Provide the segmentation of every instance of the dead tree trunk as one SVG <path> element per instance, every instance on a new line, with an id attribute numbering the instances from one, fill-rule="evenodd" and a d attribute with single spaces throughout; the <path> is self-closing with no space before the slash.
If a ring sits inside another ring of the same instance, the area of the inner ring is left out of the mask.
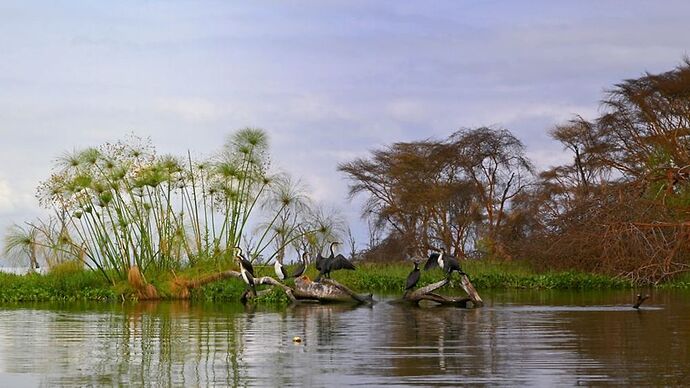
<path id="1" fill-rule="evenodd" d="M 261 285 L 269 285 L 279 287 L 283 289 L 286 294 L 293 304 L 297 302 L 297 300 L 294 295 L 292 288 L 289 287 L 279 282 L 272 277 L 264 276 L 265 277 L 255 278 L 254 281 L 256 286 Z M 242 295 L 242 300 L 250 299 L 251 294 L 246 293 Z M 257 297 L 263 295 L 271 290 L 264 290 L 257 293 Z"/>
<path id="2" fill-rule="evenodd" d="M 461 275 L 461 285 L 468 295 L 467 297 L 450 297 L 441 295 L 434 292 L 438 289 L 443 287 L 450 283 L 450 279 L 447 278 L 435 283 L 426 286 L 413 291 L 409 291 L 404 294 L 402 301 L 417 305 L 424 300 L 431 301 L 443 305 L 467 308 L 474 308 L 483 306 L 483 301 L 466 275 Z"/>
<path id="3" fill-rule="evenodd" d="M 364 304 L 373 304 L 372 294 L 366 295 L 360 295 L 341 284 L 331 279 L 322 279 L 321 282 L 314 282 L 305 276 L 295 279 L 295 284 L 294 295 L 298 300 L 302 299 L 307 300 L 315 300 L 323 302 L 356 302 Z"/>
<path id="4" fill-rule="evenodd" d="M 268 276 L 253 279 L 256 285 L 268 285 L 282 288 L 293 303 L 303 300 L 311 300 L 325 302 L 355 302 L 365 304 L 373 304 L 373 300 L 371 294 L 367 295 L 360 295 L 341 284 L 331 279 L 324 279 L 319 283 L 314 282 L 305 276 L 295 279 L 295 289 L 291 288 L 273 278 Z M 241 279 L 241 275 L 238 271 L 228 270 L 192 280 L 176 279 L 173 283 L 173 292 L 178 298 L 187 299 L 190 297 L 190 290 L 213 282 L 231 278 Z M 240 300 L 245 301 L 253 297 L 248 293 L 244 293 Z M 267 289 L 258 293 L 258 296 L 265 294 Z"/>

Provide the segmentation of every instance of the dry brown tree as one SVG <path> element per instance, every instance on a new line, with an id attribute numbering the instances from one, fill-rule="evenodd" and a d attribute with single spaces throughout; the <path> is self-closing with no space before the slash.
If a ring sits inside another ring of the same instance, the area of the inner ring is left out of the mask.
<path id="1" fill-rule="evenodd" d="M 565 125 L 556 127 L 551 133 L 573 156 L 572 163 L 541 172 L 539 184 L 514 201 L 510 230 L 511 250 L 546 267 L 575 268 L 623 276 L 639 283 L 658 283 L 690 268 L 690 242 L 688 238 L 688 215 L 690 211 L 690 192 L 688 182 L 690 166 L 690 63 L 686 62 L 672 71 L 657 75 L 647 74 L 637 79 L 626 80 L 607 92 L 602 115 L 591 122 L 578 117 Z"/>
<path id="2" fill-rule="evenodd" d="M 350 179 L 350 195 L 364 194 L 368 196 L 363 213 L 366 217 L 372 217 L 377 228 L 388 230 L 388 236 L 378 248 L 395 247 L 395 251 L 385 250 L 378 255 L 394 255 L 394 259 L 424 254 L 430 246 L 445 247 L 450 251 L 463 255 L 481 239 L 491 248 L 499 246 L 497 238 L 509 208 L 508 204 L 526 185 L 531 174 L 531 165 L 525 156 L 523 144 L 507 130 L 486 128 L 457 131 L 444 141 L 427 140 L 407 143 L 396 143 L 386 148 L 373 151 L 371 158 L 361 158 L 340 165 L 339 169 Z"/>

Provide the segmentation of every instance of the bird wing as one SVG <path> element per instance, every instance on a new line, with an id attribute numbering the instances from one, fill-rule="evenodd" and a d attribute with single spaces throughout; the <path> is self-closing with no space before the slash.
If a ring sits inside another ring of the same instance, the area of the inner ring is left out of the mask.
<path id="1" fill-rule="evenodd" d="M 328 258 L 327 258 L 323 256 L 319 253 L 316 258 L 315 262 L 315 266 L 317 270 L 321 271 L 323 267 L 323 265 Z"/>
<path id="2" fill-rule="evenodd" d="M 437 261 L 440 253 L 434 252 L 429 255 L 429 257 L 424 266 L 424 270 L 429 270 L 439 265 Z"/>
<path id="3" fill-rule="evenodd" d="M 254 275 L 254 270 L 252 265 L 250 261 L 243 257 L 239 258 L 241 259 L 242 265 L 248 273 L 249 272 L 253 277 Z"/>
<path id="4" fill-rule="evenodd" d="M 452 271 L 456 271 L 461 272 L 461 268 L 459 263 L 457 259 L 455 257 L 449 256 L 445 256 L 444 259 L 446 263 L 446 267 L 447 267 L 449 272 Z"/>
<path id="5" fill-rule="evenodd" d="M 341 254 L 339 254 L 333 258 L 330 264 L 330 269 L 333 270 L 344 269 L 355 270 L 355 266 L 347 259 Z"/>
<path id="6" fill-rule="evenodd" d="M 245 268 L 244 280 L 248 283 L 247 284 L 253 287 L 255 286 L 254 276 L 252 275 L 250 271 Z"/>

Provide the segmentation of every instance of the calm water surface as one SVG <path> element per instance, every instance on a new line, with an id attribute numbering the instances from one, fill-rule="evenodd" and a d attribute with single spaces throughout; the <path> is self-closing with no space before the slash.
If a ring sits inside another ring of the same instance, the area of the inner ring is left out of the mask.
<path id="1" fill-rule="evenodd" d="M 655 292 L 639 312 L 631 308 L 633 292 L 540 292 L 482 293 L 487 305 L 475 311 L 451 308 L 411 308 L 384 303 L 357 308 L 334 305 L 310 305 L 278 310 L 251 310 L 238 305 L 168 303 L 125 305 L 21 305 L 0 307 L 0 386 L 120 386 L 333 386 L 354 385 L 387 386 L 530 385 L 534 386 L 619 384 L 630 385 L 690 385 L 690 292 Z M 304 340 L 294 344 L 295 335 Z"/>

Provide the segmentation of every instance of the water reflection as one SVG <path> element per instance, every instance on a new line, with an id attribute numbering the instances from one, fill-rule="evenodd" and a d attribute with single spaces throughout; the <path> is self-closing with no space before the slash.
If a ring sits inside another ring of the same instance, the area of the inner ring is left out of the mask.
<path id="1" fill-rule="evenodd" d="M 686 382 L 690 360 L 690 312 L 687 293 L 658 293 L 641 312 L 627 306 L 632 299 L 630 293 L 525 293 L 487 294 L 487 307 L 475 310 L 448 308 L 421 309 L 380 303 L 369 309 L 338 305 L 305 305 L 283 310 L 248 310 L 240 305 L 211 305 L 187 303 L 144 303 L 128 305 L 41 305 L 0 308 L 0 377 L 5 381 L 19 381 L 26 385 L 41 385 L 248 386 L 317 386 L 353 384 L 390 385 L 457 385 L 466 383 L 500 385 L 564 385 L 610 383 L 633 385 L 674 385 Z M 298 343 L 291 341 L 296 335 L 304 340 Z"/>

